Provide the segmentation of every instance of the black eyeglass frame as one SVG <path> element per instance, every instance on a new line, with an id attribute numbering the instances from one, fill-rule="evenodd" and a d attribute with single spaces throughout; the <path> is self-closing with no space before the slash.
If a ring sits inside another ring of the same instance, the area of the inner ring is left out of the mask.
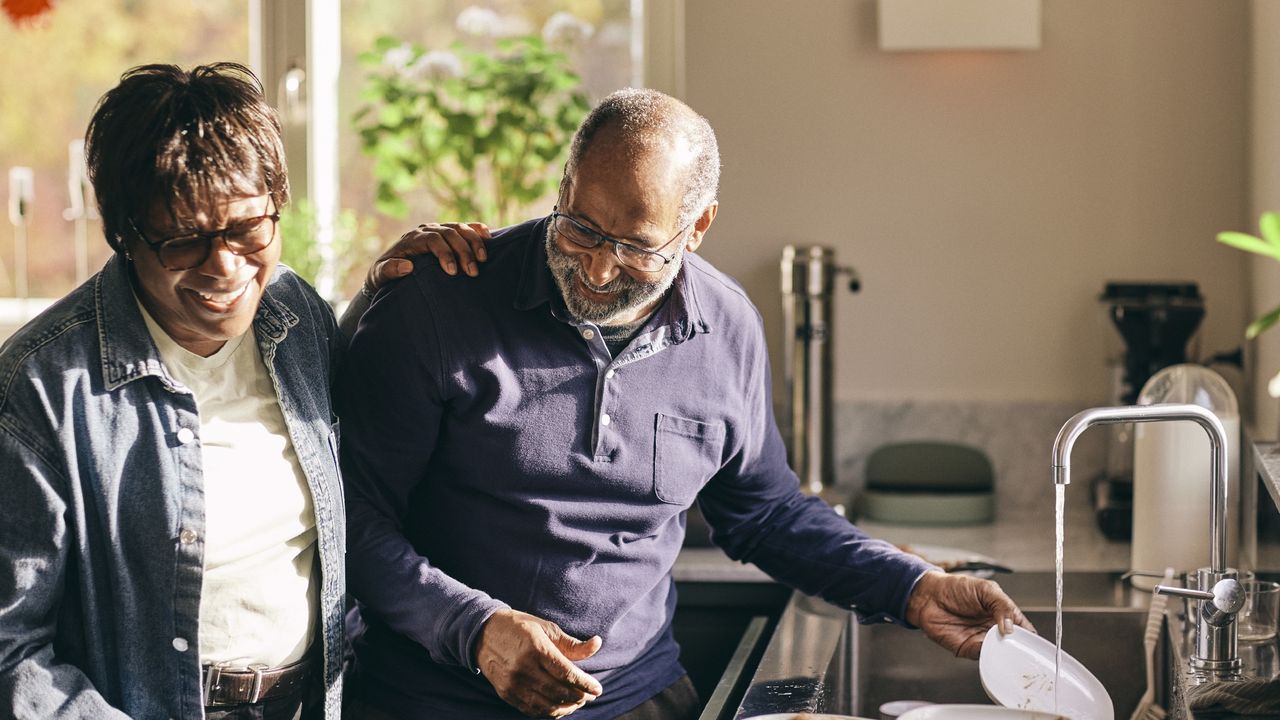
<path id="1" fill-rule="evenodd" d="M 578 231 L 586 237 L 596 240 L 592 245 L 584 245 L 571 237 L 566 238 L 576 246 L 586 249 L 593 249 L 606 241 L 613 245 L 615 258 L 622 264 L 640 272 L 658 272 L 675 259 L 677 252 L 668 257 L 659 251 L 680 239 L 692 228 L 694 222 L 688 223 L 667 241 L 657 248 L 652 250 L 640 247 L 631 243 L 614 238 L 584 224 L 571 216 L 558 211 L 558 204 L 551 214 L 552 223 L 558 218 L 566 220 Z M 636 267 L 628 263 L 621 253 L 622 248 L 663 260 L 662 264 L 652 269 Z"/>
<path id="2" fill-rule="evenodd" d="M 245 257 L 253 255 L 269 248 L 274 243 L 277 227 L 281 216 L 281 212 L 277 209 L 270 213 L 237 220 L 233 223 L 213 231 L 185 233 L 168 237 L 154 243 L 146 237 L 133 218 L 128 219 L 132 229 L 148 248 L 155 253 L 160 264 L 168 270 L 176 272 L 192 269 L 205 263 L 212 254 L 215 240 L 221 237 L 227 250 L 238 256 Z M 266 243 L 260 247 L 242 252 L 237 250 L 227 239 L 227 234 L 239 228 L 253 225 L 269 219 L 272 224 L 271 232 Z M 166 246 L 176 242 L 186 242 L 199 239 L 204 241 L 204 250 L 198 262 L 180 267 L 171 267 L 164 259 L 163 252 Z"/>

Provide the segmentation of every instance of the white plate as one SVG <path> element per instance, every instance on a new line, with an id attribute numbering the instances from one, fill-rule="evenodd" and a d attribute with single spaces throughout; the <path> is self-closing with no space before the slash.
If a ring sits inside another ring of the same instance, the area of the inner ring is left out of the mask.
<path id="1" fill-rule="evenodd" d="M 940 704 L 918 708 L 900 716 L 898 720 L 981 720 L 992 718 L 1007 720 L 1068 720 L 1062 715 L 1031 710 L 1025 710 L 984 705 L 948 705 Z"/>
<path id="2" fill-rule="evenodd" d="M 1061 682 L 1055 707 L 1054 684 L 1055 644 L 1016 625 L 1010 635 L 1001 635 L 994 625 L 987 633 L 982 646 L 979 663 L 980 676 L 984 689 L 992 700 L 1004 707 L 1055 713 L 1077 720 L 1111 720 L 1115 717 L 1111 699 L 1098 679 L 1077 660 L 1063 651 L 1061 658 Z"/>

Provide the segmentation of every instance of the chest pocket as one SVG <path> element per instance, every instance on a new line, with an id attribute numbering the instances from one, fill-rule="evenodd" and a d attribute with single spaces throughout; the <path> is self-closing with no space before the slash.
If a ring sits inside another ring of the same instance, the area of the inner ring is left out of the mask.
<path id="1" fill-rule="evenodd" d="M 656 429 L 654 463 L 654 494 L 663 503 L 690 506 L 703 486 L 720 467 L 725 433 L 724 426 L 659 413 L 656 417 Z"/>

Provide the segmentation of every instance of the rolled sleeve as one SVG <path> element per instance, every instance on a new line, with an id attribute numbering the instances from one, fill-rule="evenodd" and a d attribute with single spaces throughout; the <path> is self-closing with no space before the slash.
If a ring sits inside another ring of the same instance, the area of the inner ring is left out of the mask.
<path id="1" fill-rule="evenodd" d="M 61 491 L 66 481 L 48 468 L 41 458 L 2 425 L 9 420 L 0 418 L 0 474 L 5 500 L 0 505 L 0 716 L 19 718 L 128 718 L 109 704 L 78 667 L 58 660 L 53 647 L 58 632 L 56 608 L 63 595 L 67 560 L 68 530 L 63 516 L 68 506 Z"/>

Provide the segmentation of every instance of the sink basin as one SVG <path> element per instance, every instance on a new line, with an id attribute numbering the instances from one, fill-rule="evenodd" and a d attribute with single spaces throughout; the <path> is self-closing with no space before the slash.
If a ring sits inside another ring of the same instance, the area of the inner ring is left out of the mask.
<path id="1" fill-rule="evenodd" d="M 1067 573 L 1064 580 L 1064 607 L 1086 608 L 1147 607 L 1151 594 L 1140 591 L 1134 591 L 1118 572 L 1086 571 L 1073 571 Z M 1010 574 L 1000 574 L 992 578 L 1021 608 L 1053 608 L 1055 604 L 1055 575 L 1051 572 L 1017 572 Z M 1042 634 L 1046 631 L 1037 625 Z"/>
<path id="2" fill-rule="evenodd" d="M 981 685 L 977 662 L 959 659 L 918 633 L 887 624 L 850 627 L 850 672 L 843 675 L 853 682 L 848 692 L 851 713 L 875 717 L 879 705 L 894 700 L 923 700 L 942 703 L 991 703 Z M 1063 648 L 1092 672 L 1106 687 L 1119 716 L 1127 717 L 1137 703 L 1146 686 L 1143 642 L 1146 618 L 1145 610 L 1118 608 L 1066 608 L 1063 615 L 1064 635 Z M 1055 623 L 1053 609 L 1023 609 L 1028 618 L 1047 639 L 1053 637 Z M 1164 642 L 1157 645 L 1157 668 L 1166 665 Z M 1163 698 L 1164 678 L 1157 677 L 1157 698 Z"/>
<path id="3" fill-rule="evenodd" d="M 1068 572 L 1064 578 L 1063 648 L 1083 664 L 1104 684 L 1120 717 L 1128 717 L 1146 687 L 1143 641 L 1149 595 L 1134 590 L 1115 572 L 1076 572 Z M 888 625 L 850 626 L 850 711 L 873 716 L 881 703 L 909 699 L 951 703 L 991 703 L 982 687 L 976 662 L 958 659 L 919 633 Z M 994 578 L 1022 609 L 1041 635 L 1052 640 L 1055 632 L 1055 575 L 1050 572 L 1018 572 Z M 1157 669 L 1167 667 L 1168 652 L 1163 631 L 1157 649 Z M 1167 696 L 1168 679 L 1161 669 L 1157 673 L 1157 702 Z"/>
<path id="4" fill-rule="evenodd" d="M 877 717 L 880 704 L 895 700 L 991 704 L 981 684 L 977 662 L 957 658 L 919 633 L 889 624 L 863 625 L 850 621 L 850 614 L 827 603 L 796 593 L 784 611 L 733 717 L 741 719 L 771 712 L 825 712 Z M 1146 687 L 1143 641 L 1148 595 L 1130 591 L 1115 572 L 1068 572 L 1064 584 L 1064 649 L 1086 666 L 1106 687 L 1119 717 L 1129 717 Z M 997 576 L 996 580 L 1017 603 L 1043 636 L 1054 637 L 1054 577 L 1052 573 L 1028 572 Z M 1166 706 L 1171 693 L 1173 655 L 1166 623 L 1156 650 L 1156 702 Z"/>

